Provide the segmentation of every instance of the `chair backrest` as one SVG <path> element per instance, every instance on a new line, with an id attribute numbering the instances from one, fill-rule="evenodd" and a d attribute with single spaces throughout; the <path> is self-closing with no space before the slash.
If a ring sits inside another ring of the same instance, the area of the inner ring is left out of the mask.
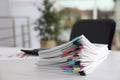
<path id="1" fill-rule="evenodd" d="M 111 20 L 102 19 L 104 20 L 100 19 L 101 20 L 97 19 L 99 20 L 80 20 L 76 22 L 73 26 L 71 33 L 70 40 L 71 40 L 76 37 L 82 35 L 80 34 L 84 34 L 92 43 L 95 43 L 108 44 L 108 48 L 111 49 L 111 46 L 115 30 L 116 24 L 113 20 L 109 19 Z"/>

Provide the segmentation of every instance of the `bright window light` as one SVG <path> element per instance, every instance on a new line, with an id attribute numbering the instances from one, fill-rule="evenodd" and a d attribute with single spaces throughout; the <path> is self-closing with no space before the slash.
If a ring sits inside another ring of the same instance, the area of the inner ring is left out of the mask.
<path id="1" fill-rule="evenodd" d="M 94 6 L 94 0 L 56 0 L 55 6 L 59 7 L 60 9 L 65 8 L 71 7 L 75 7 L 81 10 L 92 10 Z M 99 10 L 104 11 L 109 11 L 113 10 L 114 6 L 114 1 L 112 0 L 97 0 L 97 6 Z"/>

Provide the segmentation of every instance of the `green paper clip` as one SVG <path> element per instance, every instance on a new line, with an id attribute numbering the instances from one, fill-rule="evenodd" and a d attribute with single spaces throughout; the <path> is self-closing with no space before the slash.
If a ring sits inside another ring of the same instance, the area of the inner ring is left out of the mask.
<path id="1" fill-rule="evenodd" d="M 70 69 L 68 69 L 64 71 L 67 72 L 71 73 L 74 72 Z"/>
<path id="2" fill-rule="evenodd" d="M 79 37 L 75 37 L 77 38 L 72 39 L 72 42 L 78 41 L 79 39 Z"/>
<path id="3" fill-rule="evenodd" d="M 67 47 L 62 49 L 63 50 L 61 51 L 66 50 L 70 48 L 76 47 L 77 46 L 73 44 Z"/>

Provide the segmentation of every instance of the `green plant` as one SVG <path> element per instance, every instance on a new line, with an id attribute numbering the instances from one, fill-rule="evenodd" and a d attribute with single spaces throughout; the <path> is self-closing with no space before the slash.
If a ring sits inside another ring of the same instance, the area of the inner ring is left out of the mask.
<path id="1" fill-rule="evenodd" d="M 61 31 L 59 24 L 59 19 L 60 19 L 58 14 L 53 10 L 53 2 L 51 2 L 48 0 L 44 0 L 43 5 L 44 9 L 43 9 L 39 7 L 38 9 L 40 12 L 41 14 L 42 12 L 42 16 L 38 18 L 36 22 L 35 21 L 36 27 L 35 25 L 35 30 L 39 32 L 38 35 L 42 40 L 56 40 L 57 42 L 58 38 L 58 37 L 60 33 L 60 29 Z"/>

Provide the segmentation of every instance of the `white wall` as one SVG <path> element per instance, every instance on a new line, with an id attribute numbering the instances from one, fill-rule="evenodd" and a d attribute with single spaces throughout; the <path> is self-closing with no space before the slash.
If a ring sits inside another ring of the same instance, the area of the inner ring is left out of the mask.
<path id="1" fill-rule="evenodd" d="M 9 9 L 9 4 L 8 0 L 0 0 L 0 16 L 9 16 L 9 12 L 10 14 Z"/>
<path id="2" fill-rule="evenodd" d="M 10 39 L 5 39 L 8 37 L 12 37 L 13 36 L 12 31 L 12 29 L 10 29 L 11 27 L 11 20 L 9 19 L 3 18 L 3 16 L 9 16 L 10 15 L 9 4 L 8 0 L 0 0 L 0 46 L 12 46 L 13 44 L 13 39 L 12 38 Z M 7 27 L 9 27 L 8 29 L 4 29 Z M 4 37 L 4 41 L 3 39 Z"/>
<path id="3" fill-rule="evenodd" d="M 42 0 L 10 0 L 10 7 L 11 13 L 10 11 L 12 17 L 13 16 L 28 16 L 30 19 L 30 25 L 31 39 L 31 44 L 32 42 L 31 47 L 34 48 L 40 47 L 40 45 L 38 41 L 39 41 L 36 36 L 37 34 L 33 28 L 34 28 L 34 23 L 36 19 L 40 16 L 40 14 L 37 9 L 37 5 L 42 3 Z"/>

